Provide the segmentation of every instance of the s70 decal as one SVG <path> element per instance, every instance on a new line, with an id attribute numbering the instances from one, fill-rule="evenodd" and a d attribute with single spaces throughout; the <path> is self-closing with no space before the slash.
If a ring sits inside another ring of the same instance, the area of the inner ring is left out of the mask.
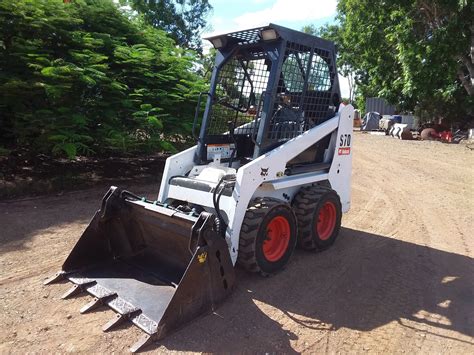
<path id="1" fill-rule="evenodd" d="M 338 155 L 350 155 L 350 153 L 351 147 L 350 149 L 351 141 L 351 134 L 341 134 L 339 142 Z"/>

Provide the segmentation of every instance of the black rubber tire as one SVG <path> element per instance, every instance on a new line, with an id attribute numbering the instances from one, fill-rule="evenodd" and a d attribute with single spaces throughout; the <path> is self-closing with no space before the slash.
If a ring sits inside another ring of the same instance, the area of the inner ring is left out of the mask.
<path id="1" fill-rule="evenodd" d="M 298 239 L 297 243 L 298 247 L 307 250 L 323 250 L 329 248 L 335 241 L 339 233 L 341 225 L 342 209 L 340 199 L 337 193 L 330 188 L 318 185 L 301 188 L 293 200 L 293 209 L 296 215 L 298 223 Z M 320 210 L 327 201 L 332 202 L 336 208 L 336 221 L 333 231 L 328 239 L 323 240 L 319 237 L 316 225 Z"/>
<path id="2" fill-rule="evenodd" d="M 278 272 L 287 264 L 295 248 L 297 239 L 297 222 L 296 217 L 290 205 L 283 201 L 271 198 L 259 198 L 252 201 L 247 209 L 241 229 L 239 241 L 238 264 L 248 271 L 261 274 L 265 276 Z M 263 242 L 265 242 L 267 226 L 272 219 L 278 216 L 282 216 L 288 220 L 290 228 L 290 236 L 287 248 L 281 258 L 276 261 L 268 261 L 263 252 Z"/>

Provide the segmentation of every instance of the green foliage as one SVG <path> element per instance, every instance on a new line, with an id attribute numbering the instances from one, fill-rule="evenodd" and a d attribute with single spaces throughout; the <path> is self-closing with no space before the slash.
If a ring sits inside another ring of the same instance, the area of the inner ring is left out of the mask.
<path id="1" fill-rule="evenodd" d="M 208 53 L 202 56 L 200 63 L 201 66 L 199 72 L 206 82 L 210 82 L 211 81 L 212 73 L 214 69 L 215 60 L 217 52 L 215 48 L 210 48 Z"/>
<path id="2" fill-rule="evenodd" d="M 143 16 L 147 23 L 156 28 L 162 29 L 171 35 L 179 45 L 201 51 L 202 49 L 201 38 L 201 34 L 206 25 L 206 17 L 212 8 L 208 0 L 120 0 L 121 5 L 127 5 L 134 10 Z"/>
<path id="3" fill-rule="evenodd" d="M 112 0 L 78 0 L 68 3 L 58 0 L 0 0 L 0 146 L 8 148 L 21 147 L 32 152 L 53 153 L 71 158 L 78 154 L 98 154 L 162 150 L 173 150 L 172 142 L 185 139 L 189 134 L 198 92 L 205 91 L 205 84 L 194 71 L 196 56 L 193 52 L 181 49 L 164 31 L 153 28 L 140 19 L 130 19 L 118 9 Z"/>
<path id="4" fill-rule="evenodd" d="M 427 116 L 444 118 L 450 120 L 462 120 L 474 114 L 474 90 L 472 86 L 474 67 L 470 45 L 474 40 L 472 19 L 474 18 L 472 3 L 466 0 L 398 0 L 394 1 L 374 0 L 340 0 L 338 4 L 338 26 L 325 26 L 320 32 L 323 36 L 336 41 L 339 48 L 339 61 L 347 70 L 355 75 L 359 103 L 372 96 L 383 97 L 403 110 L 414 110 L 426 112 Z"/>

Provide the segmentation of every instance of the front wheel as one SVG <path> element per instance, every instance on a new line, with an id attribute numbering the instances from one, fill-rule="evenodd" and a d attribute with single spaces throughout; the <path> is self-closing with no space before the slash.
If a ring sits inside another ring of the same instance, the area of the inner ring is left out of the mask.
<path id="1" fill-rule="evenodd" d="M 249 271 L 254 272 L 258 272 L 264 275 L 272 274 L 280 270 L 286 265 L 290 258 L 296 245 L 297 235 L 297 223 L 296 218 L 290 206 L 286 203 L 277 199 L 267 198 L 261 198 L 253 201 L 248 208 L 242 226 L 240 234 L 238 260 L 239 264 Z"/>
<path id="2" fill-rule="evenodd" d="M 339 233 L 341 225 L 342 210 L 339 197 L 335 191 L 329 188 L 321 186 L 303 187 L 295 197 L 293 201 L 293 206 L 298 222 L 298 246 L 307 250 L 323 250 L 331 246 L 335 241 Z"/>

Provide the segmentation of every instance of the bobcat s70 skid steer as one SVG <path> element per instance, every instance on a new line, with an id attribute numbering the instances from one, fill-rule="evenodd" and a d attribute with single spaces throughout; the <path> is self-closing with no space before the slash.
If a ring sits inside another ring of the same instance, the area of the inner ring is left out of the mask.
<path id="1" fill-rule="evenodd" d="M 209 92 L 200 94 L 193 130 L 198 144 L 167 159 L 157 201 L 151 201 L 113 186 L 104 197 L 100 208 L 62 266 L 62 270 L 45 283 L 67 280 L 74 284 L 63 299 L 85 291 L 95 298 L 80 311 L 85 313 L 99 306 L 109 306 L 117 315 L 103 327 L 105 332 L 124 321 L 132 322 L 146 333 L 130 350 L 135 351 L 174 330 L 199 315 L 213 310 L 231 291 L 235 282 L 234 265 L 239 264 L 245 269 L 265 275 L 277 272 L 288 262 L 296 245 L 309 250 L 322 250 L 333 244 L 339 231 L 342 213 L 349 210 L 352 150 L 353 107 L 341 105 L 334 43 L 306 34 L 272 24 L 264 27 L 235 32 L 208 38 L 217 51 Z M 199 108 L 206 103 L 203 115 Z"/>

